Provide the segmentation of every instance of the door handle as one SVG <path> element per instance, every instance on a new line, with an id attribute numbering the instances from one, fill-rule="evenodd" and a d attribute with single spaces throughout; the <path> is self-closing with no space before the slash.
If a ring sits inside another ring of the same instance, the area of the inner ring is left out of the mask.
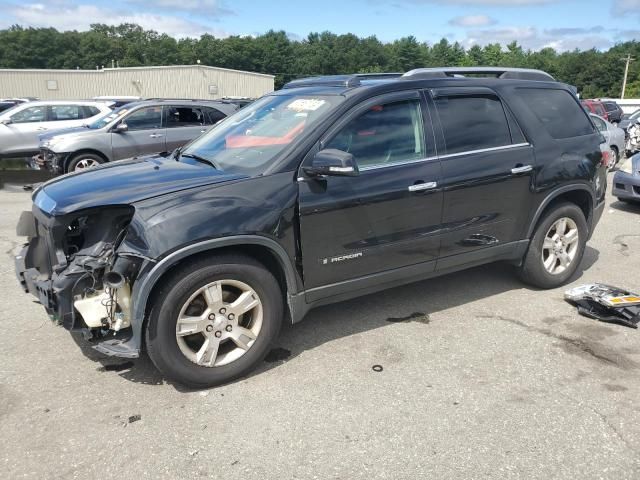
<path id="1" fill-rule="evenodd" d="M 530 165 L 526 165 L 524 166 L 518 166 L 511 169 L 511 173 L 514 174 L 526 173 L 532 171 L 534 166 Z"/>
<path id="2" fill-rule="evenodd" d="M 437 182 L 426 182 L 422 183 L 419 183 L 412 185 L 409 186 L 408 189 L 409 192 L 415 192 L 433 189 L 437 187 Z"/>
<path id="3" fill-rule="evenodd" d="M 164 136 L 161 134 L 150 134 L 149 137 L 152 138 L 160 138 Z"/>

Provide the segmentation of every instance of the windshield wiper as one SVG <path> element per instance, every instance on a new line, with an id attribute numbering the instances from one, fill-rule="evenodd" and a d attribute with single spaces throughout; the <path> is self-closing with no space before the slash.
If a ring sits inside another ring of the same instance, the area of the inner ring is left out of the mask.
<path id="1" fill-rule="evenodd" d="M 178 155 L 178 159 L 183 157 L 187 158 L 191 158 L 199 162 L 207 164 L 215 168 L 215 169 L 219 169 L 218 168 L 215 163 L 211 160 L 196 154 L 179 152 Z"/>

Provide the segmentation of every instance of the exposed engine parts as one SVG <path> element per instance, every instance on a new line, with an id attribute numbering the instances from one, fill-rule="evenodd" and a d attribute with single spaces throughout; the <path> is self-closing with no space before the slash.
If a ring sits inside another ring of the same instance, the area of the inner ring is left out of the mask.
<path id="1" fill-rule="evenodd" d="M 628 127 L 627 131 L 626 148 L 627 152 L 632 154 L 640 151 L 640 123 L 634 123 Z"/>

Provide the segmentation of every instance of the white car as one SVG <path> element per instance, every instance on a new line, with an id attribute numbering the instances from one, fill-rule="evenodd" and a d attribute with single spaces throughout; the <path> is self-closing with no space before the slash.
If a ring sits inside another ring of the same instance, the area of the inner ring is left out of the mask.
<path id="1" fill-rule="evenodd" d="M 13 158 L 32 156 L 39 152 L 39 135 L 48 131 L 81 126 L 90 123 L 111 111 L 110 103 L 90 101 L 35 101 L 21 104 L 0 113 L 0 157 Z"/>

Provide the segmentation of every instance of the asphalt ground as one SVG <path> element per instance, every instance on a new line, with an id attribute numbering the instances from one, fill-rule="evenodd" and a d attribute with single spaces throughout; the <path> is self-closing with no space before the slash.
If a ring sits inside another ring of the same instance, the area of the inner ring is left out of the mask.
<path id="1" fill-rule="evenodd" d="M 312 311 L 302 323 L 285 328 L 274 350 L 254 374 L 230 385 L 203 391 L 190 391 L 164 381 L 146 357 L 134 362 L 104 357 L 78 347 L 67 331 L 50 323 L 42 307 L 20 289 L 14 275 L 11 253 L 21 240 L 14 235 L 19 212 L 30 207 L 29 193 L 7 184 L 0 192 L 0 341 L 0 477 L 43 479 L 193 479 L 197 478 L 252 479 L 408 479 L 514 478 L 533 479 L 640 479 L 640 331 L 583 318 L 563 298 L 564 288 L 541 292 L 521 285 L 508 265 L 484 266 Z M 640 291 L 640 210 L 611 198 L 572 285 L 602 281 Z"/>

